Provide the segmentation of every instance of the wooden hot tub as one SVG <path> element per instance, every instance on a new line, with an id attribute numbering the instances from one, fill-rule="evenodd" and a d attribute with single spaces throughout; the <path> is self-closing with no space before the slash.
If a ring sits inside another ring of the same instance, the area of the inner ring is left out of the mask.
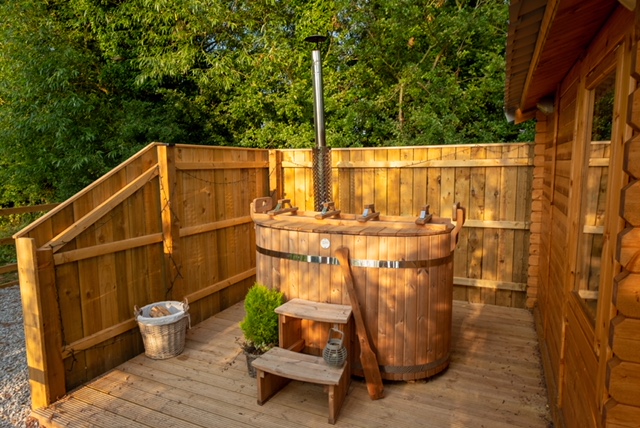
<path id="1" fill-rule="evenodd" d="M 412 380 L 430 377 L 446 369 L 450 359 L 453 274 L 453 252 L 464 217 L 462 208 L 457 210 L 458 221 L 455 227 L 449 219 L 435 218 L 423 225 L 416 224 L 416 218 L 379 216 L 374 220 L 363 222 L 357 221 L 357 215 L 341 214 L 336 218 L 315 219 L 316 212 L 291 212 L 275 215 L 266 213 L 271 205 L 268 197 L 254 200 L 251 210 L 255 224 L 257 249 L 256 272 L 257 282 L 280 289 L 288 299 L 299 298 L 320 302 L 350 304 L 340 266 L 333 253 L 340 247 L 348 247 L 356 292 L 370 340 L 377 357 L 383 380 Z M 309 323 L 303 330 L 307 331 L 305 338 L 307 349 L 319 355 L 326 344 L 326 333 Z M 363 375 L 358 361 L 354 358 L 354 373 Z"/>

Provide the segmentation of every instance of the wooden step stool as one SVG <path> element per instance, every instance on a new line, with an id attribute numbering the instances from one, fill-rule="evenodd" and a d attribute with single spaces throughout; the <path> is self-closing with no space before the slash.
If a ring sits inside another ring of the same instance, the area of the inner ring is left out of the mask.
<path id="1" fill-rule="evenodd" d="M 255 360 L 251 363 L 257 372 L 258 404 L 262 405 L 292 380 L 307 382 L 323 385 L 328 395 L 329 416 L 327 421 L 334 425 L 349 388 L 351 380 L 351 369 L 350 356 L 342 367 L 333 367 L 328 365 L 321 356 L 317 356 L 296 352 L 304 349 L 304 342 L 301 338 L 301 325 L 300 320 L 305 319 L 328 324 L 327 332 L 331 325 L 342 325 L 346 329 L 345 340 L 350 340 L 350 329 L 351 307 L 347 305 L 339 305 L 315 302 L 299 299 L 292 299 L 275 310 L 279 315 L 280 347 L 273 348 Z"/>

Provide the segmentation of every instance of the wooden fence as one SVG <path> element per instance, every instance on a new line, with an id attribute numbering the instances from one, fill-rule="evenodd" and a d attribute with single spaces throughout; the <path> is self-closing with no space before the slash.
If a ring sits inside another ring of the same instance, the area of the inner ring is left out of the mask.
<path id="1" fill-rule="evenodd" d="M 59 204 L 42 204 L 44 205 L 27 206 L 11 208 L 0 209 L 0 218 L 15 215 L 38 212 L 43 212 L 48 211 L 57 206 Z M 6 288 L 18 284 L 18 280 L 11 274 L 17 273 L 17 262 L 0 266 L 0 288 Z M 15 240 L 11 237 L 0 238 L 0 246 L 15 246 Z"/>
<path id="2" fill-rule="evenodd" d="M 290 197 L 299 208 L 312 209 L 312 179 L 310 150 L 264 150 L 182 145 L 172 146 L 155 143 L 15 235 L 24 311 L 33 408 L 45 406 L 78 385 L 97 376 L 143 351 L 132 308 L 159 301 L 189 299 L 192 325 L 240 301 L 255 280 L 255 235 L 249 212 L 250 201 L 260 196 Z M 333 194 L 339 209 L 360 213 L 364 204 L 373 203 L 383 214 L 416 216 L 425 203 L 437 215 L 450 217 L 452 204 L 459 201 L 467 210 L 467 219 L 455 255 L 455 299 L 524 307 L 531 196 L 532 144 L 498 144 L 479 146 L 343 149 L 333 150 Z"/>
<path id="3" fill-rule="evenodd" d="M 526 299 L 533 160 L 533 144 L 502 144 L 363 149 L 332 149 L 332 195 L 338 208 L 351 213 L 361 213 L 365 204 L 375 204 L 376 210 L 387 215 L 418 216 L 422 207 L 428 203 L 432 212 L 441 217 L 452 217 L 453 202 L 459 202 L 467 211 L 467 219 L 455 254 L 454 265 L 454 299 L 524 308 Z M 277 168 L 271 172 L 272 189 L 277 188 L 279 198 L 285 196 L 301 209 L 313 210 L 312 150 L 283 150 L 271 156 Z"/>
<path id="4" fill-rule="evenodd" d="M 144 351 L 133 313 L 134 305 L 141 307 L 153 302 L 188 298 L 192 325 L 197 323 L 243 299 L 255 276 L 255 238 L 249 211 L 250 203 L 255 196 L 268 194 L 268 152 L 258 150 L 153 144 L 16 235 L 21 290 L 23 301 L 33 407 L 45 406 L 71 389 Z"/>

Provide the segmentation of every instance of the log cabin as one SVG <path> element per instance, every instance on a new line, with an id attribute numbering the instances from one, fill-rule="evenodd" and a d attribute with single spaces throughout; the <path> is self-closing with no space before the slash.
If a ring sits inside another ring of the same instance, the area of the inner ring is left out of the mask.
<path id="1" fill-rule="evenodd" d="M 640 180 L 640 93 L 637 82 L 640 78 L 640 9 L 635 0 L 513 0 L 510 5 L 510 22 L 507 42 L 505 103 L 507 117 L 517 122 L 536 120 L 532 228 L 529 262 L 528 305 L 534 309 L 551 410 L 555 425 L 561 427 L 640 427 Z"/>

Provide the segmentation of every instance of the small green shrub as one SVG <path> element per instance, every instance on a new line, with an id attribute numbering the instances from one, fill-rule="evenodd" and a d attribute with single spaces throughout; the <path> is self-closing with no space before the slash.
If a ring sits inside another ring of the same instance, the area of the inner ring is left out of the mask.
<path id="1" fill-rule="evenodd" d="M 255 284 L 248 292 L 244 304 L 246 315 L 244 319 L 239 325 L 244 334 L 245 340 L 244 348 L 248 351 L 264 352 L 278 343 L 278 316 L 275 312 L 276 308 L 284 303 L 284 294 L 276 290 L 272 290 L 261 284 Z"/>

